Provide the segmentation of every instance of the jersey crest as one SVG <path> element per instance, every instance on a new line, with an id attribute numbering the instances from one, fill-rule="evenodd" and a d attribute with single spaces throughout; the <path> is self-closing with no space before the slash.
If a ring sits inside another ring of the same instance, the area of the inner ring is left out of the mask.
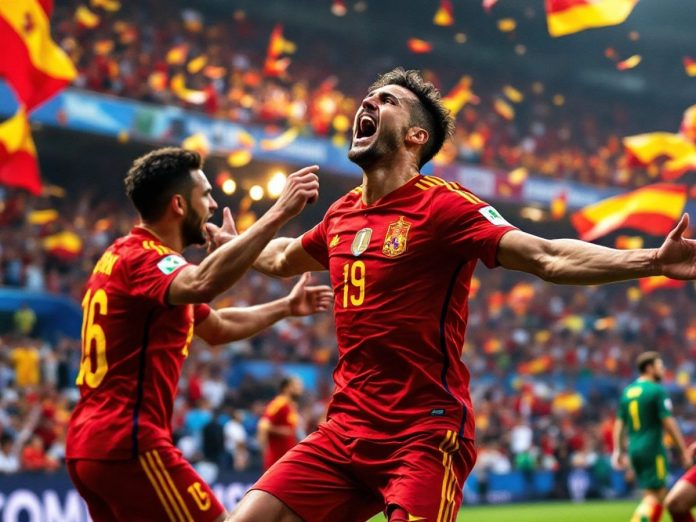
<path id="1" fill-rule="evenodd" d="M 353 255 L 357 257 L 361 255 L 368 248 L 370 241 L 372 233 L 372 228 L 364 228 L 358 231 L 352 243 L 351 247 L 351 251 Z"/>
<path id="2" fill-rule="evenodd" d="M 389 257 L 395 257 L 402 254 L 406 250 L 408 234 L 411 224 L 412 223 L 406 221 L 402 215 L 398 221 L 389 224 L 385 237 L 383 247 L 383 254 Z"/>

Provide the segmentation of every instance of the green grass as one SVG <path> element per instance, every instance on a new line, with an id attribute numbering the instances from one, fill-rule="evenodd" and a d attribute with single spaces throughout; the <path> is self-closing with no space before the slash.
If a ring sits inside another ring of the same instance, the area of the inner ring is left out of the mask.
<path id="1" fill-rule="evenodd" d="M 487 506 L 465 507 L 461 510 L 457 518 L 457 522 L 533 522 L 551 521 L 568 522 L 628 522 L 639 500 L 632 501 L 598 501 L 575 504 L 571 503 L 553 503 L 513 504 L 501 506 Z M 370 522 L 380 522 L 386 520 L 381 515 L 373 518 Z M 669 515 L 664 514 L 662 520 L 669 520 Z"/>

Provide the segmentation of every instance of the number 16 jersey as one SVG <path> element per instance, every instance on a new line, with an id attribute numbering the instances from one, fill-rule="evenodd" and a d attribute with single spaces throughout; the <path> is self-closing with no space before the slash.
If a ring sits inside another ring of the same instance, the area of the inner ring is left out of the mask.
<path id="1" fill-rule="evenodd" d="M 162 245 L 158 239 L 143 228 L 135 227 L 129 235 L 115 241 L 105 252 L 95 266 L 86 286 L 86 292 L 83 300 L 82 359 L 76 383 L 80 391 L 80 399 L 71 417 L 66 442 L 66 458 L 71 459 L 119 460 L 132 458 L 146 451 L 172 445 L 171 420 L 174 399 L 183 363 L 187 355 L 195 325 L 207 317 L 211 309 L 206 305 L 188 305 L 172 306 L 167 303 L 168 288 L 178 271 L 188 264 L 179 254 Z"/>
<path id="2" fill-rule="evenodd" d="M 328 426 L 348 436 L 372 438 L 389 438 L 436 429 L 451 430 L 466 438 L 474 439 L 474 421 L 469 390 L 469 373 L 461 358 L 468 313 L 467 303 L 472 273 L 479 258 L 489 267 L 495 266 L 499 239 L 513 228 L 494 209 L 458 185 L 430 176 L 419 176 L 370 205 L 364 205 L 360 187 L 331 205 L 322 222 L 302 236 L 303 248 L 328 269 L 335 294 L 334 310 L 340 359 L 334 372 L 335 390 L 328 410 Z"/>

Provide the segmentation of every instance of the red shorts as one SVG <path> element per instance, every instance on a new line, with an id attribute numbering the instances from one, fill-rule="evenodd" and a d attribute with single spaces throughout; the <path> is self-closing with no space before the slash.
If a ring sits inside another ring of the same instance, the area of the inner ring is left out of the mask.
<path id="1" fill-rule="evenodd" d="M 681 476 L 679 480 L 683 480 L 686 481 L 695 487 L 696 487 L 696 466 L 689 468 L 683 476 Z"/>
<path id="2" fill-rule="evenodd" d="M 455 520 L 461 503 L 463 485 L 476 460 L 474 441 L 457 437 L 455 432 L 445 430 L 415 434 L 391 440 L 372 440 L 342 436 L 324 425 L 291 450 L 265 473 L 252 489 L 262 490 L 278 498 L 306 522 L 342 522 L 363 521 L 391 506 L 398 506 L 406 510 L 414 521 L 450 522 Z"/>
<path id="3" fill-rule="evenodd" d="M 132 460 L 119 461 L 71 459 L 67 463 L 70 476 L 76 488 L 87 504 L 93 522 L 139 521 L 214 522 L 225 510 L 208 486 L 174 447 L 153 449 Z"/>

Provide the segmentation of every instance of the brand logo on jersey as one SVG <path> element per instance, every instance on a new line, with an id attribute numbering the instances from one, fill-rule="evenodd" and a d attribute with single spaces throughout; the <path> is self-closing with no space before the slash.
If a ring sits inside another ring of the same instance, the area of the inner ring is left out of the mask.
<path id="1" fill-rule="evenodd" d="M 490 222 L 495 225 L 502 226 L 510 226 L 510 223 L 501 216 L 496 209 L 491 206 L 487 206 L 480 209 L 479 208 L 479 212 Z"/>
<path id="2" fill-rule="evenodd" d="M 435 408 L 437 409 L 432 409 L 430 413 L 431 416 L 444 416 L 445 414 L 445 409 L 439 408 Z"/>
<path id="3" fill-rule="evenodd" d="M 340 240 L 339 236 L 337 235 L 335 235 L 331 240 L 329 244 L 329 248 L 333 248 L 339 244 Z"/>
<path id="4" fill-rule="evenodd" d="M 351 247 L 351 251 L 354 256 L 359 256 L 365 251 L 366 251 L 369 245 L 372 233 L 372 228 L 365 228 L 358 231 L 352 243 Z"/>
<path id="5" fill-rule="evenodd" d="M 398 221 L 389 224 L 385 237 L 383 247 L 383 254 L 389 257 L 395 257 L 401 254 L 406 250 L 407 242 L 407 237 L 411 224 L 405 220 L 403 216 L 401 216 Z"/>
<path id="6" fill-rule="evenodd" d="M 181 256 L 175 255 L 170 255 L 158 261 L 157 266 L 160 271 L 166 275 L 170 275 L 172 273 L 180 267 L 186 264 L 186 262 Z"/>

